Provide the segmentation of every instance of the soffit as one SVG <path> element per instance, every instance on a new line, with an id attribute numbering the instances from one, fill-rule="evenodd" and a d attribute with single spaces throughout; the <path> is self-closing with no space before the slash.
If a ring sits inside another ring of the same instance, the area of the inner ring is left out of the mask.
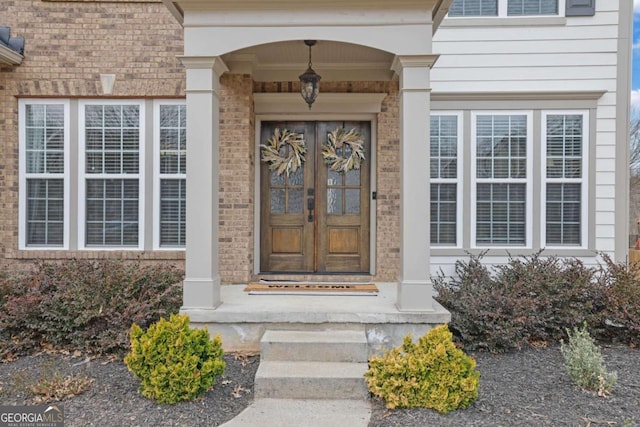
<path id="1" fill-rule="evenodd" d="M 391 67 L 394 56 L 387 52 L 363 46 L 345 43 L 319 40 L 312 50 L 312 65 L 314 70 L 321 75 L 323 81 L 366 80 L 388 80 L 392 78 L 393 74 Z M 306 70 L 308 63 L 308 49 L 302 40 L 279 42 L 245 48 L 223 56 L 223 60 L 228 67 L 231 73 L 242 74 L 252 74 L 255 81 L 294 81 Z"/>

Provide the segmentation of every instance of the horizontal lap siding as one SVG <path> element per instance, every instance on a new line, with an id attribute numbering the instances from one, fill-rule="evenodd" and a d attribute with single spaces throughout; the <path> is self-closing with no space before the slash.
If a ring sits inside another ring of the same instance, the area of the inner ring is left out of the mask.
<path id="1" fill-rule="evenodd" d="M 590 141 L 595 147 L 595 179 L 596 186 L 590 190 L 595 196 L 595 234 L 595 249 L 610 252 L 614 250 L 614 229 L 616 220 L 626 221 L 626 213 L 615 214 L 615 141 L 626 141 L 626 136 L 616 135 L 616 103 L 618 47 L 618 1 L 598 1 L 595 17 L 568 17 L 563 25 L 558 24 L 520 27 L 502 25 L 506 23 L 518 23 L 515 18 L 496 19 L 494 26 L 452 26 L 453 19 L 448 18 L 434 36 L 433 51 L 440 56 L 431 73 L 433 93 L 476 93 L 578 91 L 607 91 L 599 100 L 596 115 L 596 141 Z M 435 257 L 432 265 L 451 266 L 447 261 Z M 483 22 L 491 22 L 490 18 L 481 18 Z"/>

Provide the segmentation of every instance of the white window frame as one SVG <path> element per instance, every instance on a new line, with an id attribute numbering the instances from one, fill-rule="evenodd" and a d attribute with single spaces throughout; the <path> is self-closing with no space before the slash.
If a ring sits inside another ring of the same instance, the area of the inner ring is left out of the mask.
<path id="1" fill-rule="evenodd" d="M 144 250 L 145 212 L 145 157 L 146 133 L 145 120 L 145 103 L 141 100 L 107 100 L 93 99 L 91 100 L 80 100 L 78 107 L 78 163 L 79 167 L 78 190 L 78 247 L 82 250 L 100 251 L 105 250 L 121 251 L 126 250 Z M 86 160 L 85 109 L 86 105 L 139 105 L 139 127 L 140 131 L 139 158 L 138 174 L 86 174 Z M 139 188 L 138 199 L 139 210 L 138 217 L 138 246 L 86 246 L 86 179 L 138 179 Z"/>
<path id="2" fill-rule="evenodd" d="M 153 110 L 153 129 L 154 133 L 153 142 L 153 231 L 153 251 L 184 251 L 187 245 L 179 246 L 160 246 L 160 206 L 161 200 L 160 195 L 161 179 L 186 179 L 186 174 L 160 174 L 160 107 L 164 105 L 186 105 L 186 99 L 179 100 L 154 100 Z"/>
<path id="3" fill-rule="evenodd" d="M 518 19 L 536 17 L 564 17 L 566 8 L 566 0 L 558 0 L 558 13 L 553 15 L 548 14 L 542 15 L 507 15 L 508 7 L 508 0 L 497 0 L 498 4 L 498 14 L 496 15 L 463 16 L 448 16 L 448 18 L 453 19 L 466 19 L 501 18 L 507 18 Z"/>
<path id="4" fill-rule="evenodd" d="M 589 114 L 588 110 L 543 110 L 541 113 L 541 160 L 541 205 L 540 209 L 541 219 L 540 225 L 541 243 L 541 247 L 552 249 L 565 249 L 569 248 L 582 249 L 588 249 L 588 224 L 589 220 L 588 213 L 588 205 L 589 149 Z M 582 132 L 582 174 L 581 178 L 548 178 L 546 166 L 547 152 L 546 130 L 548 115 L 583 115 Z M 547 183 L 581 183 L 581 245 L 546 245 L 546 229 Z"/>
<path id="5" fill-rule="evenodd" d="M 463 133 L 463 111 L 431 110 L 431 116 L 455 116 L 457 119 L 457 149 L 456 153 L 457 159 L 456 178 L 430 178 L 429 184 L 456 183 L 456 242 L 454 245 L 448 244 L 430 244 L 434 248 L 442 249 L 451 248 L 458 248 L 462 247 L 463 222 L 463 168 L 462 166 L 464 162 L 463 155 L 464 136 Z"/>
<path id="6" fill-rule="evenodd" d="M 533 223 L 533 189 L 536 179 L 533 168 L 533 110 L 472 110 L 471 115 L 471 165 L 470 169 L 471 177 L 471 187 L 470 191 L 471 197 L 471 202 L 470 211 L 472 214 L 470 225 L 471 238 L 470 247 L 476 249 L 512 248 L 527 249 L 532 249 Z M 477 178 L 477 136 L 476 132 L 477 124 L 477 117 L 486 115 L 497 116 L 524 115 L 527 119 L 527 123 L 526 127 L 527 131 L 527 144 L 526 179 L 524 183 L 526 184 L 526 193 L 525 201 L 526 205 L 525 214 L 525 245 L 505 245 L 507 244 L 481 245 L 477 245 L 477 232 L 476 228 L 477 216 L 477 183 L 523 183 L 522 179 L 502 179 L 498 180 L 494 179 Z"/>
<path id="7" fill-rule="evenodd" d="M 70 166 L 69 162 L 70 158 L 70 104 L 68 100 L 52 99 L 20 99 L 18 103 L 19 111 L 19 212 L 18 219 L 19 223 L 18 244 L 20 250 L 69 250 L 70 204 Z M 26 164 L 26 105 L 62 105 L 64 109 L 64 168 L 62 174 L 40 173 L 27 173 Z M 63 206 L 63 244 L 59 246 L 37 246 L 27 245 L 27 224 L 27 179 L 63 179 L 64 202 Z"/>

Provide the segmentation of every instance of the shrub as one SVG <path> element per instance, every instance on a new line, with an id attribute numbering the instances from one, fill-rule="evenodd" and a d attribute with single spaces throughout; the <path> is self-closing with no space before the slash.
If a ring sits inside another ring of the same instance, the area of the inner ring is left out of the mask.
<path id="1" fill-rule="evenodd" d="M 608 373 L 606 369 L 600 349 L 595 343 L 586 328 L 586 323 L 580 330 L 575 326 L 572 333 L 567 329 L 568 340 L 568 344 L 562 343 L 561 350 L 564 360 L 564 364 L 571 379 L 577 383 L 582 389 L 597 391 L 599 395 L 603 396 L 610 393 L 617 380 L 617 376 L 616 372 Z"/>
<path id="2" fill-rule="evenodd" d="M 174 267 L 161 265 L 142 266 L 137 262 L 124 262 L 120 260 L 71 260 L 60 262 L 39 262 L 31 272 L 8 275 L 0 279 L 0 358 L 13 354 L 22 354 L 39 349 L 42 345 L 67 350 L 77 350 L 96 353 L 124 353 L 128 346 L 128 332 L 131 324 L 136 323 L 146 327 L 163 316 L 178 311 L 181 303 L 181 281 L 184 273 Z"/>
<path id="3" fill-rule="evenodd" d="M 36 364 L 32 364 L 26 369 L 17 371 L 12 374 L 9 389 L 12 393 L 22 394 L 28 397 L 28 403 L 39 404 L 69 399 L 83 393 L 89 389 L 94 380 L 93 378 L 89 377 L 84 369 L 78 372 L 70 372 L 70 368 L 63 366 L 58 360 L 50 359 Z"/>
<path id="4" fill-rule="evenodd" d="M 606 254 L 601 254 L 605 264 L 600 269 L 598 277 L 600 287 L 603 291 L 600 304 L 601 310 L 597 327 L 600 338 L 607 341 L 613 341 L 636 346 L 640 346 L 640 266 L 636 264 L 616 263 Z"/>
<path id="5" fill-rule="evenodd" d="M 495 266 L 490 270 L 480 262 L 483 255 L 471 256 L 469 261 L 457 260 L 453 277 L 446 277 L 441 273 L 433 279 L 434 287 L 438 292 L 437 300 L 451 312 L 452 318 L 450 327 L 467 349 L 481 349 L 500 352 L 522 347 L 533 341 L 556 341 L 564 337 L 565 329 L 578 323 L 593 319 L 596 311 L 594 304 L 599 298 L 600 290 L 593 278 L 594 272 L 577 259 L 561 259 L 557 257 L 543 257 L 538 252 L 530 257 L 510 258 L 508 264 Z"/>
<path id="6" fill-rule="evenodd" d="M 161 319 L 145 332 L 135 323 L 131 328 L 131 351 L 124 360 L 129 370 L 141 380 L 140 391 L 143 396 L 165 403 L 173 404 L 185 400 L 190 400 L 200 396 L 213 386 L 216 378 L 224 373 L 225 363 L 222 359 L 223 353 L 220 337 L 211 340 L 208 331 L 201 329 L 191 329 L 188 316 L 175 314 L 169 320 Z"/>
<path id="7" fill-rule="evenodd" d="M 365 375 L 369 389 L 375 395 L 385 400 L 387 408 L 425 407 L 433 409 L 441 413 L 447 413 L 456 409 L 469 407 L 478 397 L 479 378 L 480 374 L 475 369 L 476 361 L 454 346 L 451 333 L 446 324 L 433 329 L 414 343 L 410 334 L 405 338 L 402 346 L 386 352 L 380 357 L 373 357 L 369 363 L 369 369 Z"/>

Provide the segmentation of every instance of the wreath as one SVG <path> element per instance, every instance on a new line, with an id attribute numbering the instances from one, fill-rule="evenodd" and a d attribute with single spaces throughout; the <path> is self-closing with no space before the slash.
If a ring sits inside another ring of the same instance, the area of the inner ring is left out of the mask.
<path id="1" fill-rule="evenodd" d="M 364 150 L 364 141 L 360 133 L 353 129 L 348 131 L 344 128 L 340 127 L 329 133 L 327 142 L 323 145 L 322 154 L 324 160 L 331 170 L 341 172 L 346 172 L 355 169 L 360 169 L 361 161 L 365 159 Z M 343 154 L 346 147 L 350 148 L 351 154 L 347 157 L 338 153 L 338 150 L 343 149 Z"/>
<path id="2" fill-rule="evenodd" d="M 300 168 L 305 161 L 306 148 L 303 134 L 292 132 L 286 129 L 281 130 L 277 127 L 272 137 L 267 140 L 268 144 L 261 144 L 261 161 L 269 164 L 269 170 L 275 170 L 278 175 L 285 173 L 289 178 L 290 173 L 295 172 Z M 285 146 L 289 146 L 288 154 L 280 152 Z"/>

